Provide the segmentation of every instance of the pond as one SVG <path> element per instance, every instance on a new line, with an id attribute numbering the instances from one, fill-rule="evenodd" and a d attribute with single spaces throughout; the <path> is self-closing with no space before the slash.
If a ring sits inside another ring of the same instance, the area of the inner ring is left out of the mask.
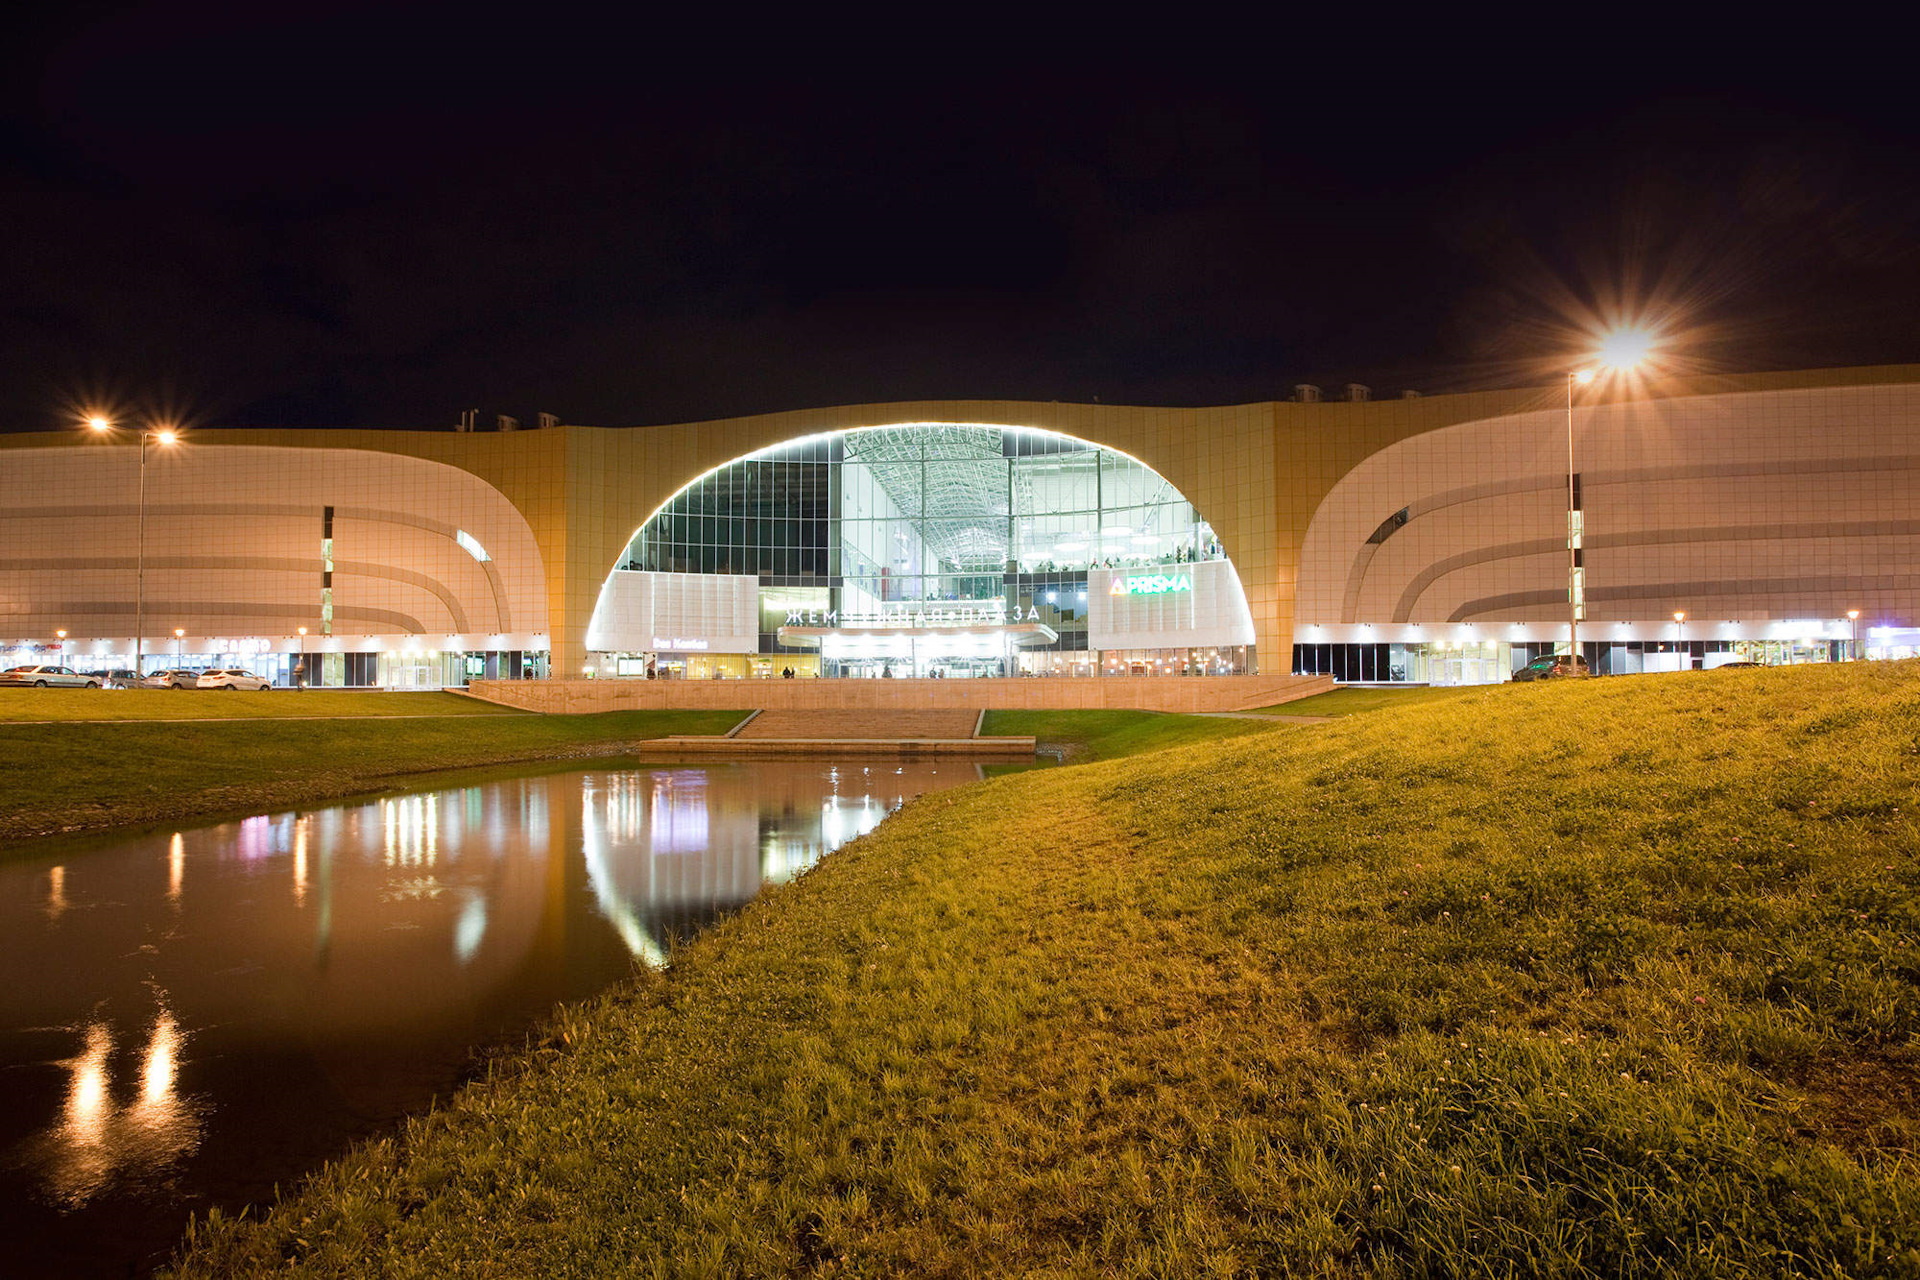
<path id="1" fill-rule="evenodd" d="M 0 1205 L 9 1275 L 140 1275 L 164 1263 L 192 1214 L 259 1203 L 351 1144 L 450 1094 L 486 1047 L 514 1043 L 558 1003 L 592 995 L 644 965 L 664 965 L 674 944 L 873 827 L 912 796 L 980 779 L 978 764 L 876 761 L 846 764 L 759 761 L 716 765 L 606 768 L 518 777 L 214 825 L 17 849 L 0 868 Z"/>

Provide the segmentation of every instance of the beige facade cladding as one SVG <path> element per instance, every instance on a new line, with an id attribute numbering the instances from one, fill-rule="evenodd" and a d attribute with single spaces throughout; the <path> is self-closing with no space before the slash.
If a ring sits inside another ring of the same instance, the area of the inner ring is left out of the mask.
<path id="1" fill-rule="evenodd" d="M 1848 640 L 1850 610 L 1872 625 L 1913 626 L 1920 618 L 1920 518 L 1920 384 L 1837 385 L 1732 391 L 1576 408 L 1575 444 L 1584 526 L 1585 613 L 1581 639 L 1594 643 L 1667 637 L 1676 612 L 1693 621 L 1688 639 L 1733 641 L 1814 635 Z M 1564 637 L 1567 618 L 1567 420 L 1564 407 L 1469 421 L 1411 437 L 1373 453 L 1345 474 L 1319 506 L 1306 536 L 1296 605 L 1299 638 L 1305 643 L 1435 643 Z"/>
<path id="2" fill-rule="evenodd" d="M 1296 602 L 1303 585 L 1317 603 L 1330 573 L 1344 586 L 1355 549 L 1308 538 L 1323 501 L 1357 468 L 1399 444 L 1430 436 L 1442 448 L 1449 427 L 1481 423 L 1474 446 L 1498 464 L 1507 440 L 1540 454 L 1519 469 L 1546 474 L 1560 388 L 1556 387 L 1359 402 L 1272 402 L 1212 408 L 1160 408 L 1007 401 L 934 401 L 822 408 L 689 424 L 636 428 L 567 427 L 514 433 L 344 430 L 222 430 L 193 433 L 182 447 L 214 456 L 225 449 L 354 451 L 419 459 L 467 472 L 501 495 L 523 517 L 543 591 L 537 593 L 557 672 L 578 671 L 586 655 L 585 635 L 603 584 L 640 524 L 678 490 L 709 470 L 788 439 L 846 428 L 932 422 L 1022 426 L 1054 431 L 1127 453 L 1169 480 L 1208 521 L 1238 571 L 1254 623 L 1260 671 L 1283 674 L 1295 639 Z M 1771 442 L 1820 432 L 1822 419 L 1789 409 L 1796 388 L 1854 388 L 1862 405 L 1896 406 L 1873 418 L 1887 452 L 1903 438 L 1920 454 L 1920 432 L 1905 408 L 1920 367 L 1900 366 L 1668 382 L 1620 413 L 1686 411 L 1686 401 L 1710 397 L 1731 419 L 1726 451 L 1736 456 L 1756 450 L 1790 459 L 1798 446 Z M 129 448 L 112 451 L 76 432 L 0 436 L 8 469 L 28 461 L 19 451 L 56 450 L 73 462 L 75 476 L 124 472 Z M 34 586 L 0 565 L 0 635 L 48 621 L 34 612 Z M 1439 560 L 1469 552 L 1436 550 L 1440 558 L 1381 584 L 1385 621 L 1421 573 L 1447 574 Z M 456 592 L 475 630 L 495 607 L 493 588 Z M 252 502 L 250 474 L 236 468 L 219 488 L 221 501 Z M 85 485 L 34 505 L 86 506 Z M 1756 446 L 1738 428 L 1747 417 L 1764 426 L 1769 442 Z M 1488 536 L 1488 544 L 1556 538 L 1544 527 L 1514 538 Z M 515 631 L 537 631 L 518 604 L 509 604 Z M 1396 502 L 1384 488 L 1352 510 Z M 48 556 L 82 555 L 85 549 L 72 542 Z M 207 589 L 217 591 L 222 568 L 212 567 Z M 1789 520 L 1844 519 L 1825 511 Z M 306 501 L 326 501 L 305 482 Z M 285 453 L 273 465 L 291 475 Z"/>

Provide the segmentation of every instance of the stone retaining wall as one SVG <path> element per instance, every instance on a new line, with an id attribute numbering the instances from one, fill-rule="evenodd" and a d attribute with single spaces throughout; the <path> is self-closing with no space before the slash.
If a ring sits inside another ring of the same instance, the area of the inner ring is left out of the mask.
<path id="1" fill-rule="evenodd" d="M 914 679 L 672 680 L 619 679 L 471 682 L 471 695 L 504 705 L 548 713 L 582 713 L 634 709 L 749 709 L 809 710 L 832 709 L 1132 709 L 1171 712 L 1237 711 L 1268 706 L 1332 690 L 1332 676 L 1022 678 L 945 680 Z"/>

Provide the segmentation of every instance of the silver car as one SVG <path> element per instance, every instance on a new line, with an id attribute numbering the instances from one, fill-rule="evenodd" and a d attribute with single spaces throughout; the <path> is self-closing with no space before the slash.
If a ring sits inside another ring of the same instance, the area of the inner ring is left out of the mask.
<path id="1" fill-rule="evenodd" d="M 189 669 L 169 669 L 149 673 L 138 680 L 134 687 L 153 689 L 190 689 L 196 687 L 200 672 Z"/>
<path id="2" fill-rule="evenodd" d="M 99 676 L 80 673 L 64 666 L 52 665 L 31 665 L 15 667 L 0 673 L 0 687 L 101 687 L 103 681 Z"/>
<path id="3" fill-rule="evenodd" d="M 265 691 L 272 688 L 271 681 L 242 669 L 215 669 L 202 674 L 196 682 L 196 688 L 203 689 Z"/>

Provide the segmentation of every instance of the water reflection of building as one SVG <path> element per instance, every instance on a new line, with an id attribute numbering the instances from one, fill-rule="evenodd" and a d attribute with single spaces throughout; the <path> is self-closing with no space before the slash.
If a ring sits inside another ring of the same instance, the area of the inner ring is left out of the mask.
<path id="1" fill-rule="evenodd" d="M 880 763 L 849 766 L 772 762 L 750 764 L 648 769 L 587 775 L 581 782 L 581 837 L 588 877 L 600 910 L 636 957 L 653 964 L 664 964 L 670 945 L 753 898 L 765 883 L 789 880 L 831 850 L 870 830 L 913 794 L 979 779 L 978 768 L 969 764 Z"/>

